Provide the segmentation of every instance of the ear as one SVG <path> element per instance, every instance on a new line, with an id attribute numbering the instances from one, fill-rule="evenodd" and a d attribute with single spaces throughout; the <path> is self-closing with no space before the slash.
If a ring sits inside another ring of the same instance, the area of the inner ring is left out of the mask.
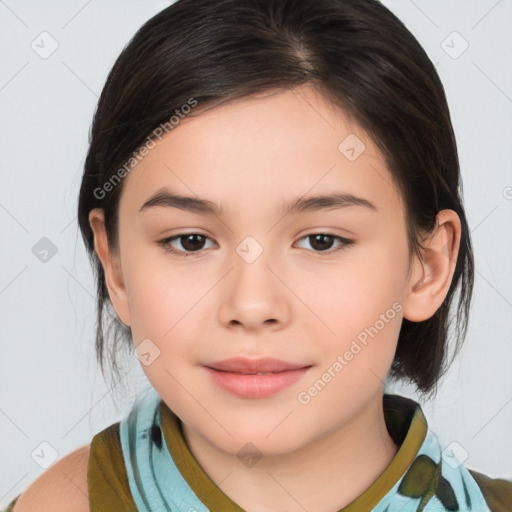
<path id="1" fill-rule="evenodd" d="M 107 233 L 105 227 L 104 211 L 100 208 L 95 208 L 89 212 L 89 223 L 93 231 L 95 251 L 102 265 L 110 300 L 120 320 L 126 325 L 130 326 L 130 321 L 129 306 L 120 263 L 119 254 L 115 251 L 112 253 L 108 243 Z"/>
<path id="2" fill-rule="evenodd" d="M 403 303 L 403 317 L 411 321 L 418 322 L 426 320 L 432 317 L 445 299 L 451 284 L 459 250 L 461 233 L 461 226 L 459 217 L 454 210 L 441 210 L 437 216 L 437 224 L 433 231 L 422 244 L 425 248 L 421 250 L 423 262 L 414 255 L 413 269 L 408 284 L 407 293 Z"/>

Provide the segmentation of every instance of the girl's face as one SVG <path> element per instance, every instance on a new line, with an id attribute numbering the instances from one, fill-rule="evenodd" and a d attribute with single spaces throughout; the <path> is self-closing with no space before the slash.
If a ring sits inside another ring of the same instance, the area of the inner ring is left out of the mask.
<path id="1" fill-rule="evenodd" d="M 365 133 L 309 86 L 236 101 L 181 120 L 126 177 L 119 207 L 119 278 L 108 277 L 109 294 L 121 319 L 131 327 L 136 350 L 148 379 L 169 407 L 180 417 L 185 427 L 224 451 L 233 454 L 251 442 L 261 453 L 283 454 L 307 445 L 343 426 L 382 396 L 384 381 L 393 359 L 403 315 L 415 316 L 411 290 L 422 274 L 414 259 L 410 277 L 404 206 L 380 152 Z M 270 376 L 239 376 L 208 369 L 207 365 L 238 356 L 253 359 L 272 357 L 306 369 Z M 157 192 L 190 197 L 180 201 L 162 200 L 156 205 L 143 206 Z M 342 199 L 348 195 L 360 198 L 359 203 Z M 312 201 L 308 198 L 327 195 L 332 198 Z"/>

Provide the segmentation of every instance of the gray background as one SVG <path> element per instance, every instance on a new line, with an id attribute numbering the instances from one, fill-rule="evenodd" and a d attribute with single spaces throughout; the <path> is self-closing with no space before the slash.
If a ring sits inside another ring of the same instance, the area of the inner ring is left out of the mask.
<path id="1" fill-rule="evenodd" d="M 133 358 L 126 381 L 117 385 L 124 396 L 115 403 L 96 366 L 94 352 L 95 290 L 91 271 L 76 221 L 77 198 L 93 112 L 107 74 L 124 45 L 145 21 L 170 4 L 164 1 L 6 1 L 0 1 L 0 167 L 1 177 L 0 200 L 1 251 L 0 270 L 0 432 L 0 506 L 4 506 L 29 485 L 55 456 L 62 456 L 90 441 L 95 433 L 118 420 L 126 413 L 135 394 L 149 386 L 137 360 Z M 412 31 L 436 65 L 445 87 L 458 143 L 467 212 L 473 238 L 476 263 L 476 279 L 470 325 L 464 349 L 442 383 L 436 400 L 422 405 L 430 426 L 440 438 L 443 446 L 466 458 L 463 464 L 492 476 L 512 478 L 512 346 L 510 334 L 512 326 L 512 213 L 512 71 L 510 51 L 512 47 L 512 1 L 389 0 L 384 2 Z M 44 263 L 32 250 L 53 245 Z M 411 388 L 400 386 L 395 391 L 416 398 Z"/>

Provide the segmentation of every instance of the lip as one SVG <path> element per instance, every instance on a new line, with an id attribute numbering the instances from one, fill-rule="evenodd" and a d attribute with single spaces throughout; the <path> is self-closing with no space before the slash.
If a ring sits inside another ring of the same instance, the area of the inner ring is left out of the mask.
<path id="1" fill-rule="evenodd" d="M 236 396 L 246 398 L 263 398 L 271 396 L 301 379 L 308 371 L 311 365 L 307 365 L 292 363 L 273 358 L 250 359 L 242 357 L 237 357 L 208 364 L 204 366 L 214 383 L 222 389 Z"/>
<path id="2" fill-rule="evenodd" d="M 299 369 L 311 365 L 307 365 L 289 362 L 274 358 L 268 357 L 255 359 L 251 359 L 244 357 L 235 357 L 220 361 L 206 364 L 207 367 L 218 370 L 235 373 L 273 373 Z"/>

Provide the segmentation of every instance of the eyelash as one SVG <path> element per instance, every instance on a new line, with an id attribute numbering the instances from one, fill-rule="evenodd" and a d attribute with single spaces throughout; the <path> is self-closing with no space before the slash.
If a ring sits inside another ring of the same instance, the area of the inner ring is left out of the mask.
<path id="1" fill-rule="evenodd" d="M 169 237 L 157 242 L 161 246 L 162 246 L 165 252 L 176 254 L 181 257 L 187 257 L 199 254 L 202 250 L 187 252 L 175 249 L 170 246 L 170 242 L 185 236 L 195 235 L 199 235 L 208 239 L 210 238 L 201 233 L 194 233 L 183 233 Z M 322 256 L 326 256 L 335 253 L 348 247 L 354 244 L 354 241 L 328 232 L 317 232 L 308 234 L 300 238 L 299 240 L 317 235 L 323 235 L 331 237 L 341 242 L 341 245 L 336 248 L 325 251 L 312 251 Z"/>

